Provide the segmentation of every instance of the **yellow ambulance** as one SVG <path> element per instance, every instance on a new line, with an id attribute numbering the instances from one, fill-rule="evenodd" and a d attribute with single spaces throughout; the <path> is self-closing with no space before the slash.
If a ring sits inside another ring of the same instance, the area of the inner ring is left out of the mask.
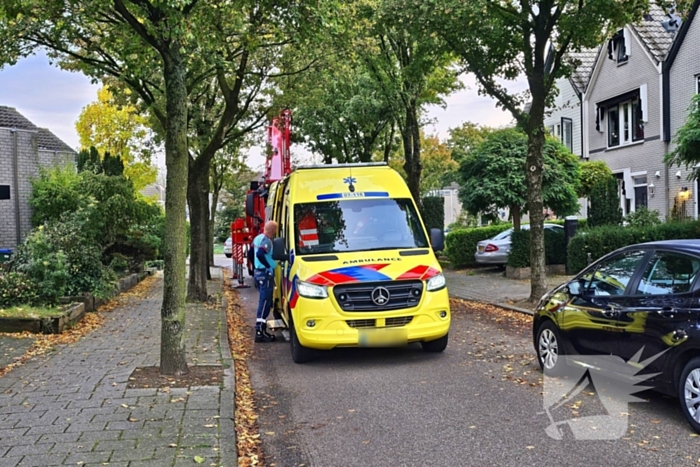
<path id="1" fill-rule="evenodd" d="M 442 229 L 433 229 L 428 235 L 407 185 L 398 173 L 383 163 L 365 163 L 298 167 L 292 173 L 269 187 L 266 217 L 279 223 L 278 238 L 274 239 L 273 256 L 280 264 L 276 271 L 274 310 L 289 330 L 293 361 L 302 363 L 312 358 L 314 349 L 331 349 L 336 347 L 391 346 L 420 342 L 426 352 L 442 352 L 447 346 L 451 316 L 445 280 L 434 252 L 443 249 L 444 237 Z"/>

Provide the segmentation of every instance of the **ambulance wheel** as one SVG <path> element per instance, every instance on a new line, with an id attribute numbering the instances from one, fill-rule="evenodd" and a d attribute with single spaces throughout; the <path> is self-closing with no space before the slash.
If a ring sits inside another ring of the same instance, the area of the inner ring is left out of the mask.
<path id="1" fill-rule="evenodd" d="M 435 340 L 429 341 L 425 341 L 421 342 L 422 347 L 425 352 L 436 353 L 443 352 L 447 346 L 448 342 L 448 333 L 442 337 Z"/>
<path id="2" fill-rule="evenodd" d="M 291 344 L 291 351 L 293 362 L 299 364 L 306 363 L 312 360 L 313 356 L 313 350 L 302 345 L 301 344 L 298 339 L 293 321 L 290 320 L 290 332 L 291 336 L 290 340 Z"/>

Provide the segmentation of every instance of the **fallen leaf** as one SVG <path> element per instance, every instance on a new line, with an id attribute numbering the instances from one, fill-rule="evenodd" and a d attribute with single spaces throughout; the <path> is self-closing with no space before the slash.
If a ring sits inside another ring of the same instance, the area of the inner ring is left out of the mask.
<path id="1" fill-rule="evenodd" d="M 194 461 L 199 464 L 200 464 L 204 463 L 206 459 L 204 457 L 198 456 L 194 456 Z"/>

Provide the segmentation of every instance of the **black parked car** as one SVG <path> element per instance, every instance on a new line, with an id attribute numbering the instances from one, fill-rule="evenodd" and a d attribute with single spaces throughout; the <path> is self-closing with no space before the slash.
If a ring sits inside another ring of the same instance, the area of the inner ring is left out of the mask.
<path id="1" fill-rule="evenodd" d="M 533 339 L 539 362 L 545 374 L 553 375 L 560 374 L 569 359 L 575 362 L 577 355 L 615 355 L 621 357 L 627 364 L 642 368 L 638 362 L 646 363 L 643 374 L 659 373 L 643 383 L 663 393 L 679 398 L 683 413 L 695 430 L 700 433 L 700 283 L 698 279 L 700 268 L 700 240 L 674 240 L 633 245 L 618 250 L 605 256 L 588 267 L 571 281 L 560 286 L 544 296 L 538 305 L 533 324 Z"/>

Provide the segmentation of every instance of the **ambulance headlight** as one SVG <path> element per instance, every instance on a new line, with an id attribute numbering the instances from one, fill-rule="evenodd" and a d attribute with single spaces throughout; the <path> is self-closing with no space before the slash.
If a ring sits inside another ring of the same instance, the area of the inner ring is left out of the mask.
<path id="1" fill-rule="evenodd" d="M 301 281 L 297 281 L 297 288 L 299 295 L 306 298 L 319 299 L 328 297 L 328 292 L 326 286 L 322 286 Z"/>
<path id="2" fill-rule="evenodd" d="M 427 282 L 427 291 L 436 291 L 441 289 L 446 286 L 446 281 L 444 275 L 441 273 L 431 278 Z"/>

